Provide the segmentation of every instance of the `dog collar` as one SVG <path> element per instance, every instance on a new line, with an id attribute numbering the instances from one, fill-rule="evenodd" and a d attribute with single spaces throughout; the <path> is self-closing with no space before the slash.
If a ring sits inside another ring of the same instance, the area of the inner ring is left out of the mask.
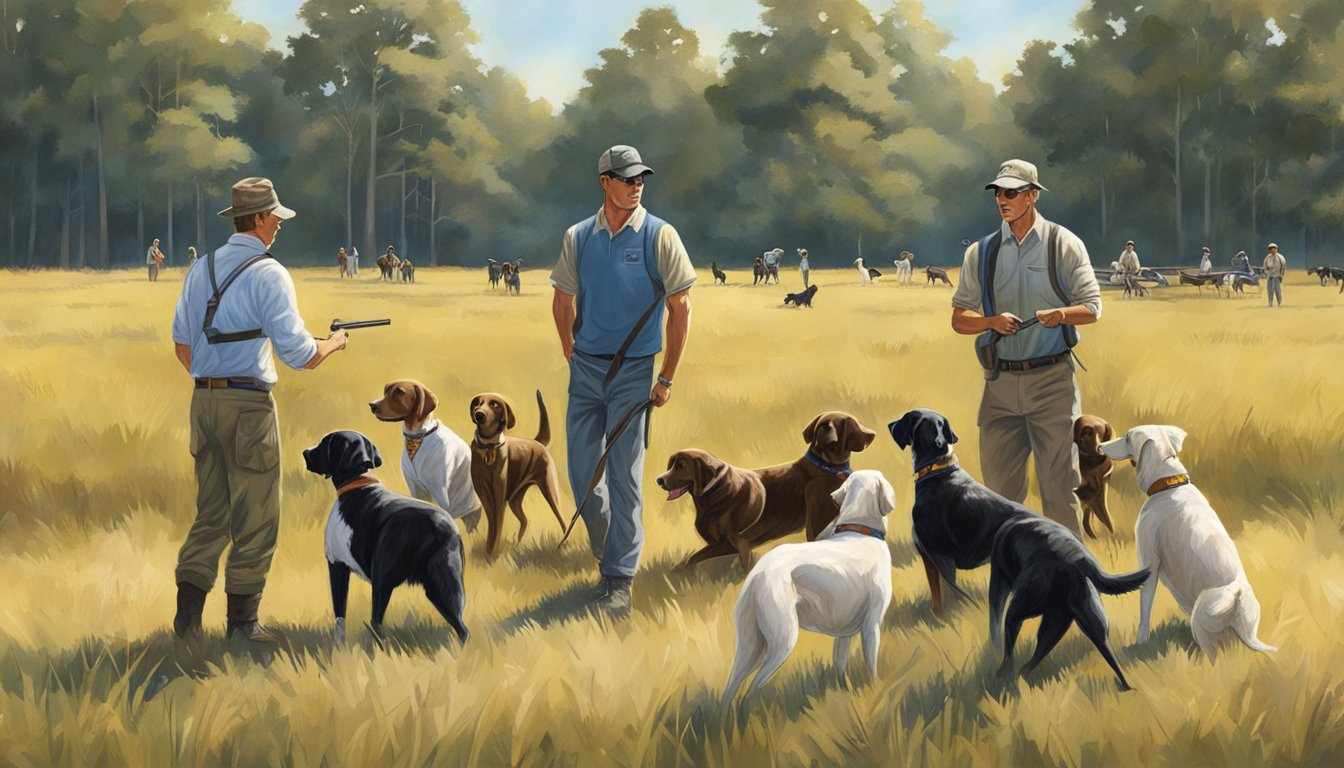
<path id="1" fill-rule="evenodd" d="M 485 443 L 481 441 L 478 435 L 473 437 L 473 444 L 478 447 L 483 451 L 485 461 L 487 466 L 491 466 L 497 458 L 499 450 L 506 441 L 505 435 L 502 431 L 498 437 L 498 442 L 492 443 Z"/>
<path id="2" fill-rule="evenodd" d="M 1149 497 L 1166 490 L 1180 486 L 1190 484 L 1190 477 L 1186 474 L 1171 476 L 1160 479 L 1147 488 L 1147 494 Z"/>
<path id="3" fill-rule="evenodd" d="M 434 420 L 433 425 L 418 432 L 410 432 L 403 430 L 404 437 L 408 440 L 422 440 L 429 435 L 435 432 L 441 426 L 441 422 Z"/>
<path id="4" fill-rule="evenodd" d="M 841 478 L 847 478 L 852 472 L 849 462 L 839 465 L 827 462 L 815 453 L 809 448 L 805 455 L 805 459 L 816 466 L 828 472 Z"/>
<path id="5" fill-rule="evenodd" d="M 337 489 L 338 498 L 348 492 L 358 488 L 379 483 L 378 479 L 374 477 L 365 475 L 358 478 Z"/>
<path id="6" fill-rule="evenodd" d="M 834 533 L 855 532 L 881 540 L 885 540 L 885 531 L 858 524 L 842 524 L 835 527 Z"/>
<path id="7" fill-rule="evenodd" d="M 954 469 L 958 467 L 955 455 L 950 454 L 944 459 L 933 463 L 919 469 L 916 473 L 916 481 L 921 480 L 936 472 L 949 469 Z"/>

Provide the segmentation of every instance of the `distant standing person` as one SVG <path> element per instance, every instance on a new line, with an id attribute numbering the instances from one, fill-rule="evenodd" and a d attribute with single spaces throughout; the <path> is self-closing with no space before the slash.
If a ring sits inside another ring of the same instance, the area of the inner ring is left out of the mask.
<path id="1" fill-rule="evenodd" d="M 1268 252 L 1263 261 L 1263 267 L 1267 283 L 1266 292 L 1268 299 L 1268 306 L 1273 307 L 1276 301 L 1281 308 L 1282 303 L 1282 282 L 1286 267 L 1286 261 L 1284 257 L 1278 250 L 1278 246 L 1271 242 L 1268 246 Z"/>
<path id="2" fill-rule="evenodd" d="M 196 247 L 190 245 L 187 250 L 188 256 L 188 261 L 187 265 L 189 269 L 195 264 L 198 259 Z"/>
<path id="3" fill-rule="evenodd" d="M 1199 272 L 1202 274 L 1206 274 L 1212 271 L 1211 253 L 1209 247 L 1205 246 L 1202 250 Z"/>
<path id="4" fill-rule="evenodd" d="M 805 289 L 810 287 L 810 270 L 808 258 L 808 251 L 804 248 L 800 248 L 796 250 L 799 257 L 799 269 L 801 274 Z"/>
<path id="5" fill-rule="evenodd" d="M 1034 209 L 1042 187 L 1034 164 L 1017 159 L 1003 163 L 986 189 L 992 190 L 1001 220 L 999 229 L 966 249 L 960 283 L 953 298 L 952 328 L 960 334 L 977 335 L 992 330 L 999 334 L 997 367 L 987 372 L 979 412 L 981 467 L 987 487 L 1019 503 L 1028 495 L 1027 458 L 1034 458 L 1044 514 L 1079 535 L 1080 503 L 1073 490 L 1081 484 L 1071 425 L 1081 413 L 1081 400 L 1070 351 L 1078 339 L 1075 326 L 1095 323 L 1101 314 L 1101 294 L 1084 243 L 1068 229 L 1046 220 Z M 1021 317 L 1034 317 L 1040 324 L 1021 330 Z"/>
<path id="6" fill-rule="evenodd" d="M 281 446 L 275 404 L 270 392 L 277 380 L 272 350 L 293 369 L 314 369 L 348 342 L 344 329 L 318 341 L 306 330 L 298 310 L 292 277 L 269 252 L 283 221 L 292 218 L 295 212 L 281 205 L 269 179 L 250 176 L 232 187 L 232 205 L 218 214 L 234 221 L 235 235 L 206 258 L 208 269 L 194 269 L 185 277 L 173 320 L 172 333 L 176 357 L 196 382 L 190 409 L 190 450 L 195 463 L 196 516 L 179 553 L 175 575 L 178 588 L 174 632 L 180 637 L 199 635 L 206 596 L 215 583 L 221 554 L 230 545 L 225 571 L 228 637 L 238 634 L 255 643 L 275 644 L 279 638 L 259 624 L 258 611 L 280 528 L 281 490 Z M 206 309 L 212 298 L 217 300 L 217 312 Z"/>
<path id="7" fill-rule="evenodd" d="M 1125 248 L 1119 258 L 1119 266 L 1121 271 L 1126 274 L 1133 276 L 1138 276 L 1141 270 L 1141 266 L 1138 254 L 1134 249 L 1134 245 L 1133 241 L 1127 241 Z"/>
<path id="8" fill-rule="evenodd" d="M 1245 251 L 1239 251 L 1233 258 L 1231 263 L 1234 270 L 1247 273 L 1251 273 L 1250 261 Z"/>
<path id="9" fill-rule="evenodd" d="M 697 276 L 677 231 L 641 206 L 646 178 L 653 173 L 634 147 L 618 144 L 602 152 L 596 165 L 604 202 L 596 214 L 570 227 L 563 236 L 560 257 L 549 279 L 554 288 L 553 315 L 570 376 L 566 436 L 570 484 L 588 532 L 592 553 L 599 558 L 601 577 L 593 599 L 597 607 L 622 612 L 631 608 L 632 588 L 644 542 L 641 485 L 644 466 L 644 436 L 649 410 L 636 411 L 648 402 L 659 408 L 667 403 L 690 326 L 691 308 L 689 291 Z M 590 494 L 587 490 L 609 434 L 627 414 L 639 412 L 609 450 L 604 477 Z M 655 355 L 663 349 L 662 367 L 654 380 Z M 665 347 L 661 328 L 664 310 L 667 315 Z"/>
<path id="10" fill-rule="evenodd" d="M 349 276 L 354 279 L 357 275 L 359 270 L 359 256 L 357 247 L 352 246 L 348 258 Z"/>
<path id="11" fill-rule="evenodd" d="M 147 252 L 146 262 L 148 269 L 148 275 L 149 281 L 153 282 L 157 281 L 160 267 L 164 260 L 164 255 L 159 248 L 160 240 L 156 238 Z"/>

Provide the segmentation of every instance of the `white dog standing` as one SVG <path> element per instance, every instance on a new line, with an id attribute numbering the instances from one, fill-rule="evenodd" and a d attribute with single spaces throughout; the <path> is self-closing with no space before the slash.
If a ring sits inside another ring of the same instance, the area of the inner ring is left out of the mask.
<path id="1" fill-rule="evenodd" d="M 1141 590 L 1141 615 L 1137 642 L 1144 643 L 1149 639 L 1151 612 L 1159 577 L 1189 617 L 1193 635 L 1209 660 L 1215 660 L 1219 642 L 1230 639 L 1228 632 L 1255 651 L 1276 651 L 1257 638 L 1261 609 L 1247 578 L 1235 545 L 1205 496 L 1191 482 L 1187 471 L 1177 457 L 1187 433 L 1175 426 L 1150 425 L 1132 428 L 1124 436 L 1101 444 L 1099 449 L 1112 460 L 1130 459 L 1135 464 L 1138 484 L 1149 496 L 1140 511 L 1135 533 L 1139 564 L 1152 570 Z"/>
<path id="2" fill-rule="evenodd" d="M 831 497 L 841 506 L 836 519 L 822 531 L 814 542 L 780 545 L 762 557 L 747 577 L 735 608 L 736 654 L 723 699 L 726 707 L 745 678 L 759 666 L 753 687 L 760 689 L 792 653 L 801 628 L 835 637 L 834 661 L 838 675 L 844 676 L 852 637 L 858 633 L 868 668 L 876 674 L 880 622 L 892 598 L 891 555 L 885 539 L 886 515 L 896 507 L 894 489 L 879 471 L 864 470 L 853 473 Z"/>

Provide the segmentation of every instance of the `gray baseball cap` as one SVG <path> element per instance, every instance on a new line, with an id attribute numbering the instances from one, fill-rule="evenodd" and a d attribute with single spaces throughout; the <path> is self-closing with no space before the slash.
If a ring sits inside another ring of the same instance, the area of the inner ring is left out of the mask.
<path id="1" fill-rule="evenodd" d="M 1039 183 L 1036 165 L 1020 159 L 1013 159 L 1005 162 L 999 167 L 995 180 L 986 185 L 985 189 L 990 189 L 996 187 L 1007 189 L 1019 189 L 1027 185 L 1042 190 L 1047 190 Z"/>
<path id="2" fill-rule="evenodd" d="M 654 173 L 653 169 L 643 163 L 638 150 L 631 146 L 623 145 L 615 145 L 606 150 L 599 156 L 598 169 L 599 174 L 611 172 L 626 178 L 631 178 L 638 175 Z"/>
<path id="3" fill-rule="evenodd" d="M 259 177 L 251 177 L 238 181 L 232 188 L 232 206 L 217 213 L 221 217 L 232 218 L 269 211 L 282 220 L 287 220 L 295 217 L 295 212 L 281 205 L 270 179 Z"/>

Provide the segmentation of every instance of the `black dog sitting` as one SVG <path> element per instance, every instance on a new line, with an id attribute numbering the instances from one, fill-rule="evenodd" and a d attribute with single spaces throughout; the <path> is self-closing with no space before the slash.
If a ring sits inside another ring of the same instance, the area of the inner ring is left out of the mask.
<path id="1" fill-rule="evenodd" d="M 1062 637 L 1075 620 L 1116 674 L 1121 691 L 1130 689 L 1109 646 L 1107 620 L 1097 591 L 1119 595 L 1139 588 L 1148 576 L 1148 569 L 1118 576 L 1107 574 L 1067 528 L 993 492 L 959 468 L 949 446 L 958 439 L 942 414 L 921 408 L 888 425 L 893 438 L 901 448 L 911 445 L 917 477 L 913 515 L 915 545 L 923 558 L 938 610 L 940 601 L 936 584 L 939 574 L 964 595 L 955 582 L 955 568 L 971 568 L 990 561 L 990 636 L 995 645 L 1000 639 L 1000 623 L 1004 624 L 1004 660 L 999 673 L 1011 673 L 1013 649 L 1023 621 L 1036 616 L 1042 617 L 1033 658 L 1022 668 L 1023 675 L 1033 670 Z"/>
<path id="2" fill-rule="evenodd" d="M 403 583 L 421 584 L 428 598 L 464 644 L 469 634 L 462 618 L 465 601 L 463 582 L 464 548 L 457 526 L 448 514 L 434 505 L 389 491 L 366 471 L 383 464 L 377 449 L 362 433 L 341 430 L 325 435 L 317 446 L 303 451 L 307 470 L 330 478 L 338 493 L 327 524 L 325 540 L 337 637 L 343 641 L 350 571 L 372 584 L 371 628 L 379 636 L 392 591 Z"/>
<path id="3" fill-rule="evenodd" d="M 711 269 L 715 284 L 726 284 L 726 273 L 719 269 L 715 261 L 711 261 Z"/>
<path id="4" fill-rule="evenodd" d="M 787 294 L 784 299 L 784 305 L 793 304 L 795 307 L 804 306 L 811 308 L 813 298 L 819 287 L 813 284 L 803 292 Z"/>

